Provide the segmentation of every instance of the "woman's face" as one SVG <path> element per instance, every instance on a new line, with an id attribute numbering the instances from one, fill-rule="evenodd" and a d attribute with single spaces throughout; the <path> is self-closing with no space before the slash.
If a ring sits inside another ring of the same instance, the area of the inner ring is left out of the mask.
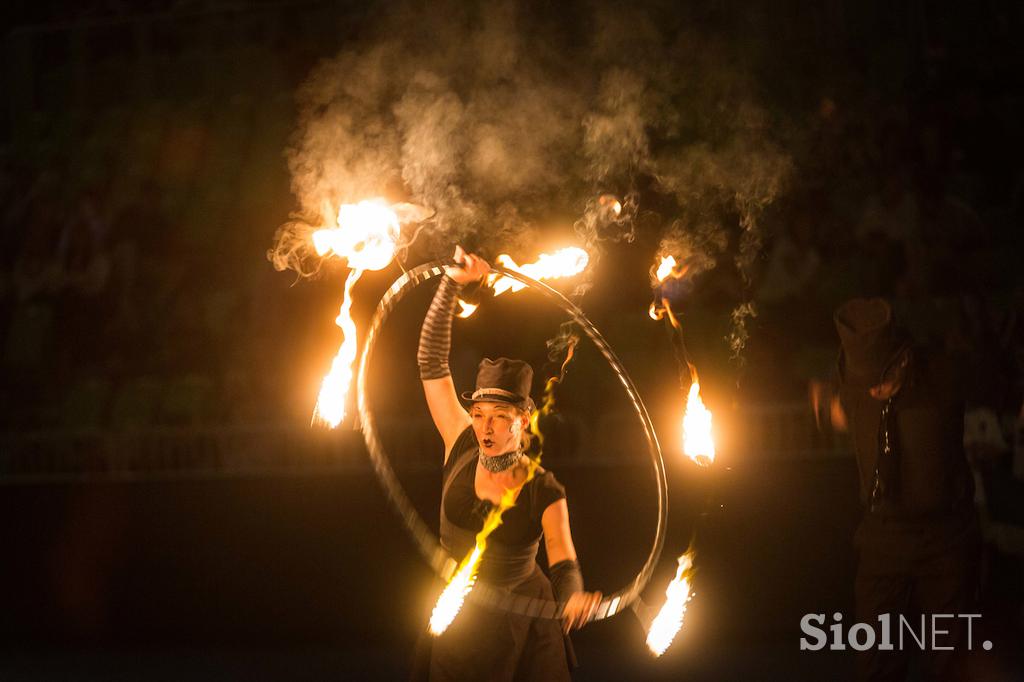
<path id="1" fill-rule="evenodd" d="M 469 412 L 475 434 L 480 446 L 481 453 L 487 456 L 497 456 L 518 449 L 522 430 L 526 425 L 528 417 L 514 407 L 505 403 L 495 402 L 477 402 L 472 405 Z"/>

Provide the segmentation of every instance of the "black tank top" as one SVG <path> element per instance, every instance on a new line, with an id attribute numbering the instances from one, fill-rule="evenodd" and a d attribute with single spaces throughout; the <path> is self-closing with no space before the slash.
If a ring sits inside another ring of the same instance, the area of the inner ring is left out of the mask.
<path id="1" fill-rule="evenodd" d="M 503 583 L 517 579 L 532 570 L 542 529 L 541 517 L 550 504 L 566 497 L 564 489 L 551 472 L 539 468 L 534 478 L 524 485 L 514 506 L 503 513 L 502 524 L 490 535 L 480 574 L 481 578 L 492 582 Z M 479 448 L 472 427 L 468 427 L 457 440 L 444 467 L 441 517 L 442 543 L 459 562 L 472 547 L 475 534 L 481 530 L 484 521 L 493 506 L 490 502 L 476 497 L 474 481 Z"/>

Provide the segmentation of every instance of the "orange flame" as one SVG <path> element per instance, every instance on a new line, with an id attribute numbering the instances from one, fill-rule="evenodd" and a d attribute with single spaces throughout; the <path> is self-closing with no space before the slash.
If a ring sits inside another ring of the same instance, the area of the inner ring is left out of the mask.
<path id="1" fill-rule="evenodd" d="M 689 265 L 677 261 L 673 255 L 661 256 L 654 273 L 657 283 L 663 282 L 668 278 L 679 279 L 685 276 L 689 270 Z"/>
<path id="2" fill-rule="evenodd" d="M 684 454 L 700 466 L 708 466 L 714 461 L 715 453 L 712 424 L 712 414 L 705 406 L 700 395 L 700 385 L 696 367 L 686 359 L 691 379 L 682 425 Z M 652 303 L 649 313 L 652 318 L 658 320 L 667 317 L 675 332 L 678 343 L 682 348 L 681 324 L 679 319 L 672 309 L 667 299 L 662 299 L 662 305 L 659 307 Z M 685 350 L 681 350 L 685 359 Z"/>
<path id="3" fill-rule="evenodd" d="M 690 584 L 693 562 L 693 552 L 690 551 L 679 557 L 677 573 L 666 589 L 666 601 L 654 619 L 648 631 L 646 642 L 648 647 L 655 656 L 661 656 L 671 644 L 682 625 L 688 603 L 692 597 Z"/>
<path id="4" fill-rule="evenodd" d="M 705 406 L 700 396 L 700 385 L 695 372 L 688 396 L 682 425 L 683 431 L 683 448 L 684 454 L 697 464 L 703 467 L 709 466 L 715 460 L 715 448 L 712 429 L 712 413 Z"/>
<path id="5" fill-rule="evenodd" d="M 676 259 L 670 255 L 662 258 L 656 272 L 656 277 L 658 282 L 662 282 L 671 274 L 676 266 Z"/>
<path id="6" fill-rule="evenodd" d="M 470 317 L 476 310 L 479 306 L 479 304 L 472 304 L 460 299 L 459 300 L 460 309 L 456 316 L 464 319 Z"/>
<path id="7" fill-rule="evenodd" d="M 585 250 L 577 247 L 567 247 L 550 254 L 541 254 L 535 262 L 519 266 L 508 254 L 502 254 L 497 257 L 496 262 L 510 270 L 521 273 L 537 280 L 546 280 L 573 276 L 583 271 L 589 263 L 589 255 Z M 493 272 L 488 278 L 487 283 L 493 290 L 493 295 L 498 296 L 508 291 L 516 292 L 524 289 L 525 285 L 511 278 Z M 461 309 L 458 315 L 462 318 L 467 318 L 473 314 L 478 306 L 460 300 Z"/>
<path id="8" fill-rule="evenodd" d="M 383 199 L 372 199 L 353 204 L 345 204 L 340 207 L 337 216 L 338 227 L 318 230 L 312 234 L 313 244 L 319 256 L 334 255 L 348 260 L 348 265 L 354 270 L 380 270 L 387 266 L 393 259 L 400 233 L 400 226 L 397 214 Z"/>
<path id="9" fill-rule="evenodd" d="M 478 543 L 459 569 L 454 575 L 439 597 L 431 615 L 429 626 L 430 632 L 436 636 L 442 634 L 449 626 L 461 609 L 465 599 L 475 585 L 476 579 L 476 572 L 483 554 L 483 547 Z"/>
<path id="10" fill-rule="evenodd" d="M 658 262 L 656 268 L 652 268 L 652 276 L 656 279 L 655 286 L 662 283 L 668 278 L 679 279 L 685 276 L 689 269 L 689 265 L 682 265 L 677 262 L 674 256 L 669 255 L 667 256 L 662 256 Z M 649 316 L 655 320 L 659 320 L 663 319 L 670 304 L 665 298 L 651 303 L 649 310 Z"/>
<path id="11" fill-rule="evenodd" d="M 334 255 L 346 259 L 351 270 L 346 280 L 343 300 L 336 323 L 342 330 L 343 341 L 328 373 L 323 380 L 312 419 L 334 428 L 345 418 L 345 405 L 353 374 L 353 367 L 357 352 L 357 329 L 351 317 L 352 289 L 365 270 L 381 270 L 390 263 L 396 250 L 400 232 L 399 217 L 383 199 L 374 199 L 340 206 L 337 216 L 338 227 L 317 230 L 312 236 L 314 247 L 320 256 Z"/>

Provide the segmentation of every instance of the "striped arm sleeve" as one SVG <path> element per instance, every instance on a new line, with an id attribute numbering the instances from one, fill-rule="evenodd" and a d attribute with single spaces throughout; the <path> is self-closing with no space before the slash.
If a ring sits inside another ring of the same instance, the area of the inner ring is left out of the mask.
<path id="1" fill-rule="evenodd" d="M 442 279 L 424 320 L 421 330 L 417 358 L 421 380 L 441 379 L 450 375 L 448 360 L 450 348 L 451 326 L 459 292 L 462 286 L 446 275 Z"/>

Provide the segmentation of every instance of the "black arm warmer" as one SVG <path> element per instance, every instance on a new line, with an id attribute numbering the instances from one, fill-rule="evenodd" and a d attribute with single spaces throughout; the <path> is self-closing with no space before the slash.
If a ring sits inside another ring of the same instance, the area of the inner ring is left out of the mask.
<path id="1" fill-rule="evenodd" d="M 578 560 L 563 560 L 550 567 L 550 578 L 553 590 L 557 601 L 564 602 L 574 593 L 583 591 L 583 579 Z"/>
<path id="2" fill-rule="evenodd" d="M 442 279 L 424 320 L 421 330 L 417 355 L 420 376 L 421 380 L 440 379 L 450 375 L 448 360 L 450 348 L 451 325 L 458 296 L 462 286 L 446 275 Z"/>

